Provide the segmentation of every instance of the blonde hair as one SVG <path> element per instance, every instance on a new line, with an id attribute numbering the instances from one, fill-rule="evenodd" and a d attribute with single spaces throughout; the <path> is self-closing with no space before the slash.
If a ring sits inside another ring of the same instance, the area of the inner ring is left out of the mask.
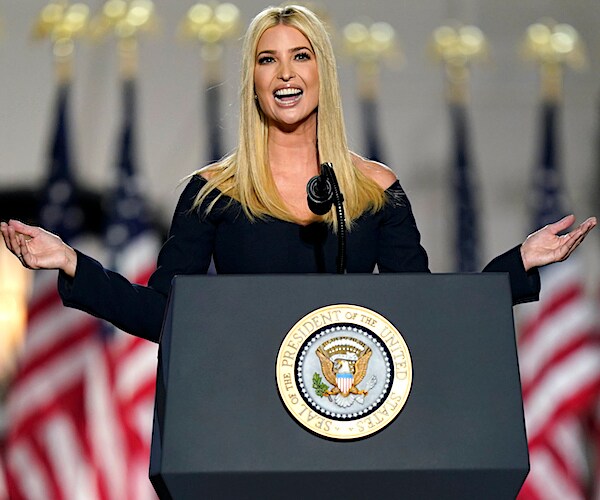
<path id="1" fill-rule="evenodd" d="M 198 207 L 214 189 L 219 192 L 207 207 L 209 212 L 221 196 L 226 195 L 238 201 L 250 220 L 269 216 L 292 222 L 297 222 L 280 197 L 268 164 L 268 131 L 267 122 L 254 96 L 254 69 L 257 46 L 260 38 L 267 29 L 281 24 L 298 29 L 311 43 L 315 56 L 320 81 L 317 123 L 317 145 L 319 162 L 332 162 L 343 195 L 347 226 L 351 227 L 352 222 L 367 210 L 377 211 L 382 208 L 385 202 L 384 190 L 375 182 L 367 177 L 353 164 L 347 143 L 336 64 L 331 42 L 325 26 L 313 12 L 303 6 L 291 5 L 266 8 L 254 18 L 249 26 L 244 39 L 240 98 L 239 143 L 235 151 L 218 162 L 199 170 L 194 174 L 208 173 L 208 181 L 200 190 L 195 200 L 194 208 Z M 336 228 L 335 214 L 330 211 L 322 219 Z"/>

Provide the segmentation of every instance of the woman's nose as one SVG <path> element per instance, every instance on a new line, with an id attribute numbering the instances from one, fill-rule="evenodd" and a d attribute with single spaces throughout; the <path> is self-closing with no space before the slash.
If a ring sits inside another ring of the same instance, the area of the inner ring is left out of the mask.
<path id="1" fill-rule="evenodd" d="M 278 78 L 279 78 L 284 81 L 288 81 L 295 76 L 294 75 L 293 69 L 290 64 L 286 63 L 281 63 Z"/>

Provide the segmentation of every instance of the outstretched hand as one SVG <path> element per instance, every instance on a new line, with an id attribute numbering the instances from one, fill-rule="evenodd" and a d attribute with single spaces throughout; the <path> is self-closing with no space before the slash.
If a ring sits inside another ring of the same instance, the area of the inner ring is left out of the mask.
<path id="1" fill-rule="evenodd" d="M 60 237 L 39 227 L 30 226 L 14 219 L 7 222 L 0 222 L 0 230 L 7 248 L 18 258 L 25 267 L 32 269 L 61 269 L 70 276 L 74 276 L 76 267 L 77 256 L 74 250 L 62 241 Z"/>
<path id="2" fill-rule="evenodd" d="M 569 228 L 575 221 L 574 215 L 569 215 L 554 223 L 549 224 L 529 235 L 521 247 L 521 254 L 525 270 L 528 271 L 535 267 L 540 267 L 567 259 L 574 250 L 583 240 L 592 228 L 596 226 L 597 222 L 596 217 L 590 217 L 574 229 L 568 233 L 563 235 L 559 235 L 560 232 Z"/>

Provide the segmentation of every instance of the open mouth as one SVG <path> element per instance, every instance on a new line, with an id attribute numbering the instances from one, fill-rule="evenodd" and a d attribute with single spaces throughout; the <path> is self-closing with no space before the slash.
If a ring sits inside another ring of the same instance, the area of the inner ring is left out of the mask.
<path id="1" fill-rule="evenodd" d="M 298 101 L 302 97 L 303 93 L 302 89 L 294 88 L 286 88 L 280 89 L 275 91 L 274 94 L 275 100 L 281 103 L 288 104 L 294 103 Z"/>

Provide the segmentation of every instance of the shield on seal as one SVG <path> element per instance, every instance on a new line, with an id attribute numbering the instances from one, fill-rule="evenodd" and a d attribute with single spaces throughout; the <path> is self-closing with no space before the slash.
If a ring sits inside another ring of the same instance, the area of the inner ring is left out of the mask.
<path id="1" fill-rule="evenodd" d="M 354 377 L 352 373 L 336 373 L 336 382 L 338 387 L 343 394 L 348 394 L 354 383 Z"/>

